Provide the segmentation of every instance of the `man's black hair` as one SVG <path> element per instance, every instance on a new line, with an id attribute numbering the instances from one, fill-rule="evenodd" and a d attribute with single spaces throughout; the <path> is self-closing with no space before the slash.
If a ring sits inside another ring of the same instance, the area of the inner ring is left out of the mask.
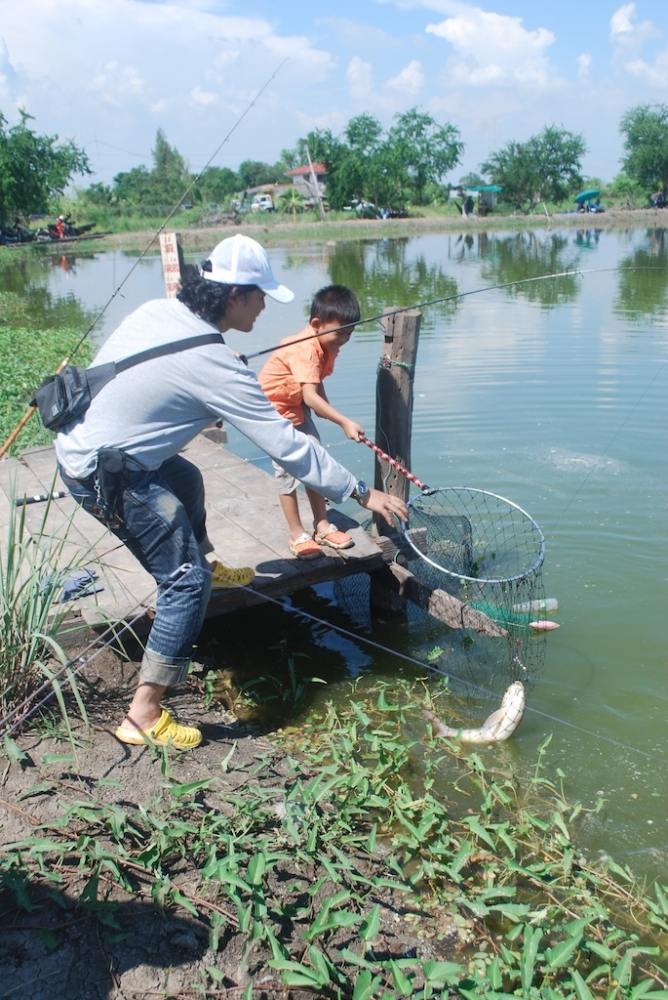
<path id="1" fill-rule="evenodd" d="M 181 288 L 176 297 L 195 314 L 216 327 L 225 314 L 229 297 L 232 289 L 244 296 L 258 287 L 254 285 L 231 285 L 213 281 L 203 278 L 195 267 L 188 265 L 185 269 L 184 279 Z"/>
<path id="2" fill-rule="evenodd" d="M 311 304 L 310 319 L 316 318 L 325 323 L 336 322 L 341 326 L 353 326 L 359 322 L 361 314 L 358 300 L 354 292 L 347 287 L 342 285 L 333 284 L 324 287 L 315 293 Z"/>

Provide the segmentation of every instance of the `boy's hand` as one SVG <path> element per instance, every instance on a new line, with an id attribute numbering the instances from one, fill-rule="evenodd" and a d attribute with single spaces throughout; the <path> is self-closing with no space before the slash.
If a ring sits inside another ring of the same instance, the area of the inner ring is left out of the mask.
<path id="1" fill-rule="evenodd" d="M 351 420 L 346 419 L 342 422 L 341 426 L 346 436 L 350 439 L 356 441 L 360 441 L 365 434 L 363 427 L 357 423 Z"/>
<path id="2" fill-rule="evenodd" d="M 369 491 L 368 498 L 363 505 L 366 509 L 380 514 L 390 526 L 394 526 L 393 515 L 404 521 L 408 520 L 408 508 L 402 499 L 372 488 Z"/>

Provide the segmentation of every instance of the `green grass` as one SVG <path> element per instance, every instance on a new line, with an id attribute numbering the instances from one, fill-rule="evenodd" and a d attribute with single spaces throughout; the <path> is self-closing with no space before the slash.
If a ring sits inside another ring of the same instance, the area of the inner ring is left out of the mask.
<path id="1" fill-rule="evenodd" d="M 69 614 L 69 606 L 58 602 L 63 583 L 70 574 L 86 562 L 89 552 L 67 557 L 67 531 L 63 531 L 61 539 L 51 536 L 45 529 L 51 503 L 45 504 L 39 530 L 29 530 L 25 522 L 26 507 L 17 508 L 10 497 L 10 514 L 5 536 L 0 544 L 0 718 L 4 720 L 8 714 L 30 704 L 35 691 L 44 685 L 44 693 L 53 693 L 61 712 L 61 718 L 70 734 L 69 714 L 63 693 L 63 687 L 70 687 L 83 718 L 86 714 L 73 673 L 67 666 L 68 658 L 61 644 L 65 621 Z M 12 724 L 19 719 L 14 714 Z"/>
<path id="2" fill-rule="evenodd" d="M 209 778 L 181 782 L 172 775 L 167 752 L 159 754 L 163 783 L 151 800 L 132 806 L 121 790 L 117 803 L 98 801 L 95 792 L 66 806 L 31 836 L 7 846 L 0 863 L 6 895 L 3 911 L 29 911 L 37 884 L 74 895 L 83 913 L 114 927 L 114 911 L 124 897 L 147 898 L 169 912 L 183 912 L 208 929 L 210 951 L 189 996 L 218 996 L 224 977 L 216 965 L 216 951 L 230 946 L 256 981 L 237 994 L 249 999 L 270 982 L 333 1000 L 392 1000 L 397 997 L 492 1000 L 511 995 L 536 1000 L 667 1000 L 668 986 L 664 960 L 668 941 L 668 897 L 659 883 L 646 892 L 627 869 L 610 862 L 592 863 L 578 846 L 577 831 L 588 810 L 567 800 L 560 771 L 553 781 L 546 776 L 546 740 L 532 775 L 522 780 L 505 767 L 435 739 L 426 723 L 417 739 L 405 736 L 430 700 L 416 683 L 377 684 L 372 700 L 353 700 L 344 715 L 330 708 L 305 728 L 286 737 L 285 777 L 277 782 L 274 751 L 237 765 L 234 744 Z"/>
<path id="3" fill-rule="evenodd" d="M 0 327 L 0 439 L 4 441 L 24 413 L 37 386 L 47 375 L 51 374 L 69 353 L 85 329 L 88 318 L 75 301 L 67 300 L 51 301 L 47 293 L 40 289 L 29 301 L 13 292 L 0 292 L 0 313 L 2 320 Z M 9 454 L 16 454 L 25 448 L 48 443 L 54 438 L 42 425 L 35 414 L 25 427 Z M 91 347 L 85 342 L 78 351 L 73 363 L 85 365 L 91 358 Z"/>

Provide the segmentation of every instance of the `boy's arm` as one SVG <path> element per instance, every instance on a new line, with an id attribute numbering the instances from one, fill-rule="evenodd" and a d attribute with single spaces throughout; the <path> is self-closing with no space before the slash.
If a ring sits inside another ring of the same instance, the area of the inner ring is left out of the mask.
<path id="1" fill-rule="evenodd" d="M 303 402 L 315 413 L 322 418 L 327 419 L 339 425 L 349 439 L 359 441 L 364 435 L 364 430 L 362 426 L 346 417 L 334 408 L 328 401 L 322 383 L 302 383 Z"/>

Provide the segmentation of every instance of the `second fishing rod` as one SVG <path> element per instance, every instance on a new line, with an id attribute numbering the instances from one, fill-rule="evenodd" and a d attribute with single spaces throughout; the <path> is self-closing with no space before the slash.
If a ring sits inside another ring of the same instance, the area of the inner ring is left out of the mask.
<path id="1" fill-rule="evenodd" d="M 569 277 L 581 277 L 591 274 L 615 272 L 625 273 L 643 270 L 662 270 L 658 268 L 641 266 L 620 269 L 615 267 L 584 269 L 577 268 L 559 272 L 554 272 L 490 285 L 462 292 L 458 292 L 442 297 L 421 301 L 404 306 L 385 310 L 381 313 L 362 318 L 354 324 L 345 324 L 328 330 L 329 334 L 352 329 L 354 327 L 384 320 L 400 314 L 454 301 L 485 292 L 519 286 L 526 284 Z M 270 347 L 248 354 L 241 353 L 237 355 L 246 366 L 250 360 L 273 352 L 282 347 L 289 346 L 283 341 Z M 304 337 L 296 337 L 288 342 L 290 345 L 310 340 L 320 336 L 320 333 L 314 333 Z"/>

